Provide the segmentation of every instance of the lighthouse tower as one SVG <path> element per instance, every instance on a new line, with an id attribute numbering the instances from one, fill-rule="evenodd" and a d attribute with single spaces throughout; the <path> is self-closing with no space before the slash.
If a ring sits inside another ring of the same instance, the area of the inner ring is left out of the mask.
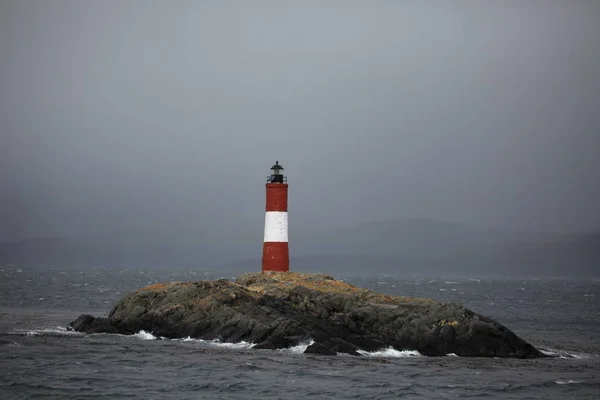
<path id="1" fill-rule="evenodd" d="M 266 208 L 264 238 L 262 262 L 262 271 L 289 271 L 288 231 L 288 217 L 287 213 L 288 197 L 288 190 L 287 177 L 283 176 L 283 168 L 277 160 L 275 164 L 271 168 L 271 175 L 267 178 L 266 189 Z"/>

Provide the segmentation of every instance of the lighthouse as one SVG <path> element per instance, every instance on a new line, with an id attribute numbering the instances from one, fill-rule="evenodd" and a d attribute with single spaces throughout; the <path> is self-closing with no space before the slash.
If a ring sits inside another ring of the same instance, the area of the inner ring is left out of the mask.
<path id="1" fill-rule="evenodd" d="M 289 271 L 288 227 L 288 216 L 287 212 L 288 198 L 288 189 L 287 178 L 283 174 L 283 168 L 278 161 L 271 167 L 271 175 L 267 178 L 266 189 L 266 207 L 263 250 L 262 261 L 262 271 Z"/>

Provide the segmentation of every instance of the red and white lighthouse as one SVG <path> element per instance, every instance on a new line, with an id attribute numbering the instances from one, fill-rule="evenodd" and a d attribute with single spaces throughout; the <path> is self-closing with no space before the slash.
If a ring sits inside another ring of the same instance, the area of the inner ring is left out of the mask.
<path id="1" fill-rule="evenodd" d="M 266 189 L 266 208 L 262 265 L 262 271 L 289 271 L 288 227 L 288 216 L 287 212 L 288 198 L 288 190 L 287 177 L 283 177 L 283 168 L 277 160 L 275 164 L 271 168 L 271 175 L 267 178 Z"/>

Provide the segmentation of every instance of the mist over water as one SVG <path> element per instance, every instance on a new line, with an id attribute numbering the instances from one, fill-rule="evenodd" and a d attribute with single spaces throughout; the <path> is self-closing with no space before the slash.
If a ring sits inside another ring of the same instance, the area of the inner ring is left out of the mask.
<path id="1" fill-rule="evenodd" d="M 600 190 L 596 182 L 600 95 L 599 4 L 591 0 L 573 4 L 550 0 L 542 7 L 521 2 L 421 2 L 417 4 L 347 1 L 287 3 L 271 0 L 250 4 L 212 1 L 171 3 L 62 1 L 55 3 L 7 0 L 0 4 L 0 150 L 0 184 L 4 194 L 0 200 L 0 240 L 31 238 L 116 238 L 133 243 L 173 240 L 190 246 L 215 237 L 235 243 L 260 243 L 264 208 L 264 180 L 273 161 L 280 160 L 290 183 L 290 237 L 297 238 L 325 228 L 418 217 L 514 231 L 579 232 L 600 229 Z"/>
<path id="2" fill-rule="evenodd" d="M 255 4 L 183 1 L 178 5 L 132 1 L 37 3 L 9 0 L 0 5 L 0 171 L 0 264 L 130 268 L 248 268 L 235 263 L 260 260 L 264 226 L 265 178 L 275 159 L 280 161 L 289 182 L 289 234 L 291 255 L 304 270 L 328 256 L 327 266 L 339 264 L 358 271 L 365 262 L 378 272 L 427 271 L 455 274 L 524 274 L 532 276 L 597 276 L 600 259 L 600 187 L 597 183 L 600 88 L 599 3 L 585 0 L 575 6 L 551 0 L 542 8 L 520 2 L 420 2 L 416 4 L 344 1 L 285 4 L 275 0 L 262 0 Z"/>

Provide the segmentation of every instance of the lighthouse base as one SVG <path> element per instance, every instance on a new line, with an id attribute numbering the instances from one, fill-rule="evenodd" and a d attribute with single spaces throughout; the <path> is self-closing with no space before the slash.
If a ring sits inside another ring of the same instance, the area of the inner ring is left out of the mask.
<path id="1" fill-rule="evenodd" d="M 264 242 L 263 248 L 262 271 L 276 271 L 285 272 L 289 271 L 289 250 L 287 242 Z"/>

